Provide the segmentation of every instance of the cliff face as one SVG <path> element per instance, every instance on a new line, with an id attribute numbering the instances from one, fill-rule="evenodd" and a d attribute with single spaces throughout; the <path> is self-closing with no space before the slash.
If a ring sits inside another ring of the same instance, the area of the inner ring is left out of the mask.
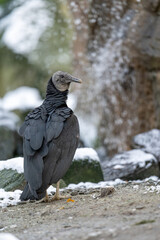
<path id="1" fill-rule="evenodd" d="M 117 0 L 111 1 L 99 0 L 94 0 L 84 9 L 76 3 L 79 1 L 74 1 L 78 11 L 85 12 L 80 16 L 74 15 L 74 19 L 77 16 L 81 22 L 83 29 L 87 29 L 85 32 L 85 38 L 83 38 L 83 51 L 78 55 L 76 51 L 75 60 L 75 66 L 77 71 L 84 75 L 85 82 L 83 85 L 83 99 L 79 99 L 79 108 L 83 110 L 85 118 L 88 112 L 88 117 L 95 121 L 98 135 L 98 142 L 106 149 L 108 154 L 111 155 L 116 152 L 129 149 L 131 137 L 141 132 L 160 126 L 160 32 L 160 0 L 141 1 L 129 0 L 123 1 Z M 80 49 L 78 42 L 75 42 L 76 49 Z M 77 29 L 77 36 L 80 38 L 80 33 Z M 79 62 L 79 55 L 84 60 Z M 78 25 L 75 25 L 76 30 Z"/>

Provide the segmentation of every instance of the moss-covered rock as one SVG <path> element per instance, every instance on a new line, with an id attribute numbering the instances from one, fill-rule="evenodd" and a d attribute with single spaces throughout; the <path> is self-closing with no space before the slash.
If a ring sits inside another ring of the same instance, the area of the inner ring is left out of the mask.
<path id="1" fill-rule="evenodd" d="M 77 150 L 75 156 L 70 168 L 69 169 L 63 179 L 64 180 L 66 184 L 72 183 L 87 182 L 94 182 L 96 183 L 103 180 L 103 176 L 100 164 L 100 161 L 97 154 L 94 149 L 88 148 L 80 148 L 78 149 Z"/>
<path id="2" fill-rule="evenodd" d="M 23 189 L 24 187 L 25 182 L 24 177 L 24 175 L 19 173 L 15 170 L 9 169 L 4 169 L 0 171 L 0 188 L 2 188 L 7 191 L 12 191 L 16 189 Z"/>
<path id="3" fill-rule="evenodd" d="M 72 162 L 71 166 L 67 172 L 63 179 L 64 180 L 66 184 L 72 183 L 87 182 L 94 182 L 96 183 L 100 181 L 103 181 L 103 177 L 100 165 L 100 163 L 96 161 L 91 161 L 88 159 L 83 160 L 79 159 L 77 162 L 77 160 Z"/>

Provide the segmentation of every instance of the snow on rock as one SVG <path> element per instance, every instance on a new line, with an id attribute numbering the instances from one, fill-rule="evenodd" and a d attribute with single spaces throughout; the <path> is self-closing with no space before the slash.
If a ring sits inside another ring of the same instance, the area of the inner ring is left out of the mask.
<path id="1" fill-rule="evenodd" d="M 0 109 L 0 128 L 1 126 L 4 127 L 4 126 L 7 127 L 12 130 L 15 130 L 18 122 L 19 122 L 19 117 L 15 114 L 11 112 L 9 112 L 3 109 Z M 1 102 L 0 104 L 1 106 Z"/>
<path id="2" fill-rule="evenodd" d="M 4 169 L 10 169 L 15 170 L 19 173 L 23 173 L 23 163 L 24 159 L 21 157 L 16 157 L 18 158 L 13 158 L 8 160 L 0 161 L 0 171 Z"/>
<path id="3" fill-rule="evenodd" d="M 143 179 L 152 175 L 159 176 L 159 172 L 158 163 L 157 159 L 151 154 L 143 152 L 142 150 L 134 149 L 136 150 L 127 151 L 116 155 L 111 159 L 102 163 L 102 169 L 104 177 L 104 180 L 113 180 L 117 178 L 128 180 Z"/>
<path id="4" fill-rule="evenodd" d="M 107 186 L 115 186 L 117 185 L 126 183 L 127 182 L 120 179 L 116 179 L 113 181 L 102 181 L 98 183 L 86 182 L 81 182 L 77 184 L 70 184 L 65 188 L 68 189 L 77 189 L 82 188 L 86 189 L 99 188 Z"/>
<path id="5" fill-rule="evenodd" d="M 21 5 L 16 7 L 10 14 L 8 14 L 5 18 L 1 19 L 0 29 L 1 33 L 3 30 L 4 32 L 2 39 L 3 42 L 16 53 L 27 54 L 33 50 L 36 46 L 38 42 L 40 37 L 46 29 L 47 27 L 52 25 L 53 23 L 53 19 L 50 15 L 49 10 L 47 10 L 46 2 L 42 0 L 31 1 L 29 0 L 23 0 L 22 2 L 21 0 Z"/>
<path id="6" fill-rule="evenodd" d="M 42 103 L 42 99 L 40 95 L 38 90 L 34 88 L 24 86 L 16 89 L 7 93 L 6 94 L 3 98 L 0 103 L 2 108 L 10 111 L 19 109 L 20 110 L 26 110 L 31 109 L 37 107 Z"/>
<path id="7" fill-rule="evenodd" d="M 160 159 L 160 130 L 158 129 L 151 129 L 153 130 L 136 135 L 133 139 L 133 146 L 137 148 L 141 148 L 142 150 L 146 152 L 151 153 L 158 158 L 159 161 Z"/>
<path id="8" fill-rule="evenodd" d="M 19 173 L 23 173 L 23 165 L 24 159 L 21 157 L 16 157 L 18 158 L 7 159 L 9 160 L 0 161 L 0 171 L 4 169 L 10 169 L 15 170 Z M 78 148 L 76 151 L 74 158 L 74 160 L 82 160 L 89 159 L 89 161 L 93 160 L 99 162 L 99 158 L 95 150 L 91 148 Z"/>
<path id="9" fill-rule="evenodd" d="M 97 152 L 92 148 L 78 148 L 76 151 L 74 158 L 74 161 L 79 160 L 84 160 L 88 159 L 90 161 L 95 161 L 100 162 Z"/>
<path id="10" fill-rule="evenodd" d="M 7 192 L 3 189 L 0 189 L 0 206 L 2 207 L 6 207 L 10 205 L 17 205 L 18 202 L 20 202 L 20 195 L 22 191 L 20 190 L 16 190 L 13 192 Z"/>

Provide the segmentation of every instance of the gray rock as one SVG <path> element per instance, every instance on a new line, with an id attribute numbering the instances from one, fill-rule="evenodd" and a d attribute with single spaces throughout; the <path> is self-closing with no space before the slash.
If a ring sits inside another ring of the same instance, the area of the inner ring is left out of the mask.
<path id="1" fill-rule="evenodd" d="M 123 179 L 124 180 L 131 180 L 142 179 L 155 175 L 155 176 L 159 176 L 159 171 L 158 162 L 156 158 L 151 154 L 146 153 L 141 150 L 135 149 L 136 150 L 127 151 L 120 154 L 115 155 L 110 161 L 103 162 L 102 167 L 104 178 L 105 181 L 112 180 L 119 178 Z"/>
<path id="2" fill-rule="evenodd" d="M 133 147 L 136 148 L 140 148 L 144 151 L 153 154 L 160 162 L 160 130 L 158 129 L 153 129 L 153 130 L 143 133 L 136 135 L 133 139 Z"/>
<path id="3" fill-rule="evenodd" d="M 77 150 L 71 165 L 69 169 L 63 179 L 61 187 L 64 187 L 70 183 L 89 182 L 95 182 L 95 183 L 99 182 L 103 180 L 103 176 L 100 164 L 100 161 L 96 152 L 96 151 L 91 148 L 79 148 L 81 149 L 77 149 Z M 21 189 L 21 191 L 24 187 L 25 182 L 23 172 L 23 158 L 12 158 L 14 159 L 10 159 L 7 161 L 0 161 L 0 188 L 2 188 L 6 190 L 7 191 L 12 191 L 16 189 Z"/>
<path id="4" fill-rule="evenodd" d="M 3 160 L 14 157 L 17 154 L 21 154 L 22 150 L 22 141 L 18 134 L 17 129 L 17 124 L 19 120 L 18 116 L 16 114 L 0 109 L 0 160 Z"/>

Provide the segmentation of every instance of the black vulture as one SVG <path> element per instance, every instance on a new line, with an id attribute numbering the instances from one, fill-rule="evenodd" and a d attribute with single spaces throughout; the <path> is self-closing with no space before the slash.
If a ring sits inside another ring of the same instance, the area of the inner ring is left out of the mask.
<path id="1" fill-rule="evenodd" d="M 23 138 L 24 169 L 24 175 L 26 180 L 26 184 L 20 198 L 22 201 L 31 200 L 39 200 L 43 199 L 47 201 L 48 198 L 46 190 L 52 183 L 57 183 L 56 193 L 53 199 L 60 199 L 59 190 L 59 181 L 65 174 L 70 166 L 71 163 L 78 145 L 79 137 L 79 126 L 78 121 L 72 110 L 68 107 L 66 103 L 69 87 L 71 82 L 79 83 L 83 82 L 79 79 L 65 72 L 59 71 L 54 73 L 48 82 L 46 97 L 41 106 L 37 107 L 26 116 L 25 120 L 20 129 L 19 133 Z"/>

